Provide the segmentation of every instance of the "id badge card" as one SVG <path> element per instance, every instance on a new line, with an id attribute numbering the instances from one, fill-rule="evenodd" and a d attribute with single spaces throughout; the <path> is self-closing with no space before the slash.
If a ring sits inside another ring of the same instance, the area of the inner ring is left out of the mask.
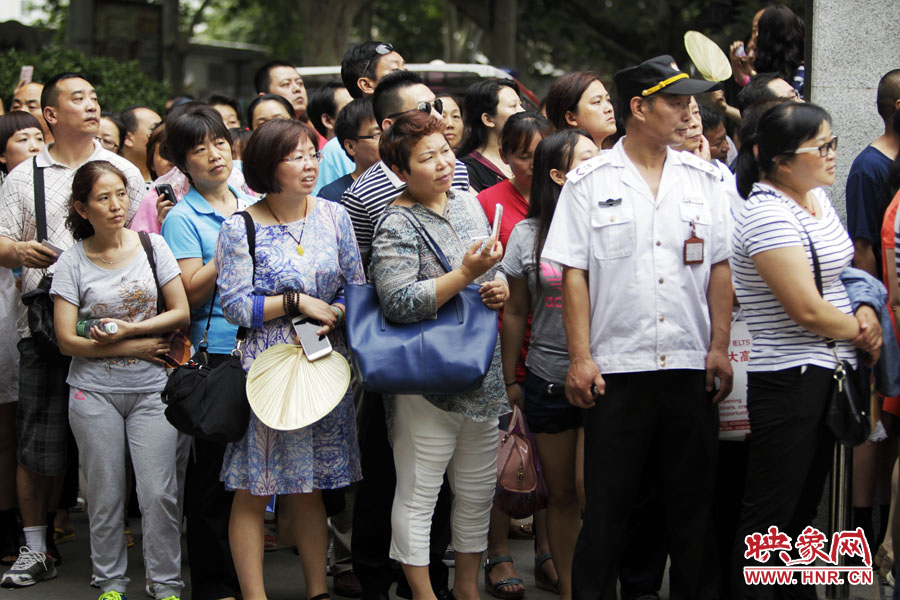
<path id="1" fill-rule="evenodd" d="M 704 259 L 704 240 L 696 235 L 694 222 L 692 220 L 691 225 L 692 231 L 690 237 L 685 240 L 683 254 L 684 265 L 695 265 L 702 264 Z"/>

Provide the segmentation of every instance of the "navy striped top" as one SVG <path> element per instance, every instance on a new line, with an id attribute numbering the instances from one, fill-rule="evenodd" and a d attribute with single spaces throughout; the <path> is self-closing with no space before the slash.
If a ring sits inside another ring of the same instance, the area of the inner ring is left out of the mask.
<path id="1" fill-rule="evenodd" d="M 807 330 L 791 320 L 755 267 L 752 256 L 766 251 L 793 246 L 803 246 L 812 271 L 810 238 L 814 244 L 821 268 L 824 297 L 843 312 L 852 314 L 851 304 L 846 290 L 840 279 L 840 273 L 852 262 L 853 245 L 824 191 L 818 188 L 814 192 L 822 211 L 821 219 L 814 218 L 793 200 L 772 187 L 764 184 L 755 184 L 752 193 L 736 216 L 731 264 L 738 299 L 743 309 L 753 340 L 748 371 L 774 371 L 805 365 L 814 365 L 828 368 L 836 366 L 834 355 L 826 345 L 823 337 Z M 837 340 L 840 357 L 856 365 L 856 354 L 848 340 Z"/>

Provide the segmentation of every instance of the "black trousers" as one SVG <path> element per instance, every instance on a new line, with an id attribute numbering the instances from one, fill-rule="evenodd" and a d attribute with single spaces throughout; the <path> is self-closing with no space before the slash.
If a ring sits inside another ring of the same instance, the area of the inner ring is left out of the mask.
<path id="1" fill-rule="evenodd" d="M 362 586 L 364 598 L 386 594 L 395 579 L 389 555 L 391 535 L 391 513 L 396 482 L 392 450 L 388 440 L 383 399 L 380 395 L 367 392 L 360 406 L 361 413 L 358 419 L 359 439 L 363 477 L 356 488 L 352 528 L 351 547 L 353 569 Z M 430 541 L 431 549 L 429 571 L 433 589 L 447 588 L 449 571 L 442 559 L 451 537 L 450 524 L 451 492 L 445 476 L 433 515 Z"/>
<path id="2" fill-rule="evenodd" d="M 606 393 L 585 415 L 585 481 L 586 503 L 582 529 L 576 546 L 573 567 L 573 599 L 578 600 L 615 599 L 617 578 L 630 525 L 643 486 L 648 477 L 659 486 L 665 528 L 643 542 L 649 547 L 667 546 L 671 558 L 670 579 L 670 598 L 697 600 L 715 597 L 715 577 L 711 575 L 706 560 L 711 533 L 710 528 L 718 432 L 718 410 L 704 389 L 706 376 L 703 371 L 671 370 L 606 375 Z"/>
<path id="3" fill-rule="evenodd" d="M 228 534 L 230 514 L 234 493 L 226 490 L 219 477 L 227 444 L 214 442 L 195 438 L 192 442 L 185 479 L 184 513 L 187 520 L 186 544 L 191 576 L 191 600 L 213 600 L 229 596 L 240 597 L 240 587 L 233 563 Z M 215 367 L 227 359 L 228 355 L 210 354 L 210 366 Z"/>
<path id="4" fill-rule="evenodd" d="M 734 545 L 733 561 L 732 598 L 816 598 L 815 586 L 744 585 L 742 566 L 761 566 L 760 562 L 744 558 L 746 536 L 756 532 L 763 534 L 774 525 L 794 540 L 815 517 L 830 467 L 835 440 L 824 422 L 827 406 L 827 398 L 833 382 L 832 369 L 811 366 L 761 373 L 750 372 L 748 379 L 748 407 L 751 430 L 746 485 L 740 523 Z M 773 566 L 783 565 L 777 555 L 768 559 Z M 792 551 L 791 558 L 798 558 L 797 551 Z"/>

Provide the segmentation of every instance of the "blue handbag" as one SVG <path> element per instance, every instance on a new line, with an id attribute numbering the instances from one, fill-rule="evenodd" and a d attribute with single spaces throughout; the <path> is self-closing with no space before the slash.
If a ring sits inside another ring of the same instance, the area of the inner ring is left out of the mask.
<path id="1" fill-rule="evenodd" d="M 349 284 L 345 287 L 347 340 L 353 364 L 366 390 L 379 393 L 402 394 L 454 394 L 470 391 L 479 387 L 488 371 L 495 352 L 498 330 L 497 312 L 485 306 L 481 298 L 478 285 L 471 284 L 439 308 L 435 319 L 409 323 L 393 323 L 384 316 L 374 285 Z M 402 211 L 436 255 L 447 272 L 452 270 L 446 257 L 412 212 Z"/>

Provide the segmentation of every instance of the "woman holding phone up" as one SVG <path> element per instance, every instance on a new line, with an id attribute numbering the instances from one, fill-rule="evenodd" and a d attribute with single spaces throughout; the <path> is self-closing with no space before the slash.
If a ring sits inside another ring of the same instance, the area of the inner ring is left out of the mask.
<path id="1" fill-rule="evenodd" d="M 480 284 L 483 303 L 491 309 L 501 309 L 509 293 L 505 277 L 498 268 L 503 246 L 489 237 L 489 224 L 475 197 L 450 190 L 456 158 L 443 134 L 444 123 L 436 117 L 416 111 L 401 116 L 380 140 L 381 159 L 408 187 L 386 210 L 373 239 L 370 277 L 375 284 L 385 317 L 396 322 L 408 323 L 435 317 L 436 311 L 470 283 Z M 489 518 L 496 479 L 498 417 L 510 411 L 503 383 L 498 339 L 490 369 L 480 387 L 467 393 L 387 396 L 389 413 L 393 412 L 393 449 L 398 479 L 392 513 L 392 538 L 390 556 L 401 563 L 415 600 L 435 600 L 428 573 L 430 520 L 445 471 L 454 492 L 451 526 L 456 561 L 454 595 L 458 600 L 477 600 L 478 569 L 482 552 L 486 549 Z M 438 244 L 453 269 L 448 274 L 405 213 L 411 213 Z"/>

